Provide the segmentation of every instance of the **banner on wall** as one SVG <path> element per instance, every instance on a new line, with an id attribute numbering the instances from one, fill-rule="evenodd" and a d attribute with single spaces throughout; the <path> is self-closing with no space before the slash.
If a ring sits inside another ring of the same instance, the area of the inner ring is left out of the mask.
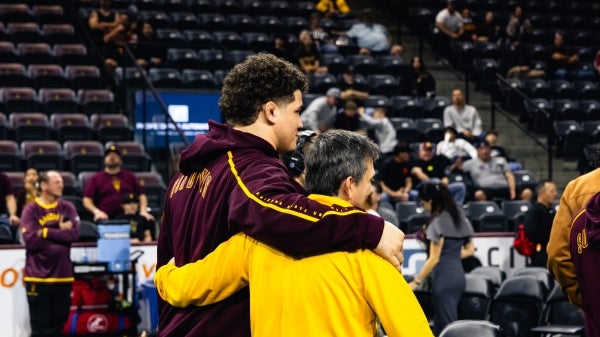
<path id="1" fill-rule="evenodd" d="M 3 304 L 0 308 L 0 324 L 3 328 L 3 335 L 21 337 L 29 336 L 30 332 L 27 301 L 22 279 L 25 260 L 25 250 L 21 247 L 0 249 L 0 300 Z M 496 266 L 506 271 L 507 275 L 511 275 L 514 270 L 525 267 L 525 258 L 514 251 L 512 247 L 513 237 L 475 237 L 476 255 L 484 266 Z M 131 252 L 138 251 L 143 252 L 136 265 L 136 274 L 137 286 L 148 280 L 152 279 L 156 268 L 156 245 L 136 245 L 131 247 Z M 411 237 L 404 241 L 404 257 L 403 274 L 412 275 L 419 271 L 426 259 L 426 253 L 421 243 Z M 73 247 L 71 251 L 72 261 L 78 261 L 95 262 L 97 257 L 97 246 L 88 247 Z"/>

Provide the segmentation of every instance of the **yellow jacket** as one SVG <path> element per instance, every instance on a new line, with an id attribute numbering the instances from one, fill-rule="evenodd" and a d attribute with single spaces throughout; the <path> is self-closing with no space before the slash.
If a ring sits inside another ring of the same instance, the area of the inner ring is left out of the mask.
<path id="1" fill-rule="evenodd" d="M 380 321 L 389 337 L 424 337 L 433 336 L 425 316 L 416 298 L 401 274 L 389 263 L 370 250 L 361 250 L 354 252 L 336 252 L 296 260 L 241 233 L 221 245 L 204 259 L 178 268 L 171 264 L 164 265 L 156 272 L 154 280 L 160 296 L 172 305 L 180 307 L 191 305 L 207 305 L 223 299 L 250 284 L 250 310 L 252 335 L 257 337 L 272 336 L 304 337 L 309 336 L 376 336 L 376 316 Z M 338 204 L 344 201 L 336 198 L 319 196 L 324 200 L 330 199 Z"/>
<path id="2" fill-rule="evenodd" d="M 337 9 L 340 14 L 346 14 L 350 12 L 350 9 L 345 0 L 321 0 L 315 5 L 315 9 L 325 15 L 329 15 L 334 7 L 334 1 L 336 7 L 337 5 Z"/>
<path id="3" fill-rule="evenodd" d="M 600 169 L 596 169 L 569 182 L 566 187 L 561 197 L 559 207 L 553 222 L 550 238 L 547 246 L 548 260 L 548 268 L 570 300 L 570 301 L 581 308 L 581 296 L 574 265 L 571 259 L 570 250 L 570 232 L 572 224 L 572 218 L 585 206 L 587 202 L 595 193 L 600 192 Z"/>

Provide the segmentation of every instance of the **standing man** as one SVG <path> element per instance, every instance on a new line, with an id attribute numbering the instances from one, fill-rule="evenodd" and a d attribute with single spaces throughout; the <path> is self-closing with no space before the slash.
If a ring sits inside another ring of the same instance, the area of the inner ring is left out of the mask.
<path id="1" fill-rule="evenodd" d="M 548 256 L 546 251 L 546 247 L 549 239 L 553 221 L 556 213 L 554 206 L 554 202 L 557 196 L 556 185 L 552 181 L 546 180 L 542 180 L 536 187 L 537 200 L 533 205 L 526 213 L 524 219 L 524 228 L 526 236 L 536 244 L 536 251 L 530 257 L 530 266 L 546 267 Z"/>
<path id="2" fill-rule="evenodd" d="M 462 137 L 473 143 L 483 134 L 482 121 L 477 109 L 473 106 L 465 103 L 464 96 L 460 89 L 455 89 L 452 93 L 452 104 L 445 108 L 443 114 L 443 121 L 444 127 L 453 127 L 458 133 Z"/>
<path id="3" fill-rule="evenodd" d="M 308 86 L 306 77 L 292 64 L 269 54 L 260 53 L 233 67 L 224 80 L 219 106 L 225 117 L 227 125 L 209 121 L 209 134 L 197 136 L 193 144 L 182 152 L 179 172 L 173 177 L 167 192 L 164 214 L 157 246 L 157 269 L 166 264 L 174 257 L 175 265 L 181 265 L 204 258 L 220 244 L 240 231 L 291 256 L 298 257 L 339 250 L 373 249 L 400 270 L 403 259 L 402 252 L 403 233 L 390 223 L 384 223 L 383 219 L 351 207 L 342 209 L 324 205 L 306 197 L 303 188 L 293 182 L 279 155 L 296 149 L 297 131 L 301 127 L 302 93 Z M 247 286 L 221 302 L 205 307 L 176 308 L 161 301 L 160 309 L 159 336 L 250 336 L 249 292 Z"/>
<path id="4" fill-rule="evenodd" d="M 26 259 L 23 279 L 25 283 L 29 308 L 32 337 L 45 336 L 62 336 L 62 329 L 68 318 L 71 301 L 72 282 L 74 281 L 72 264 L 70 258 L 71 243 L 77 240 L 79 235 L 80 221 L 74 205 L 62 199 L 63 179 L 58 171 L 48 171 L 40 174 L 40 196 L 33 202 L 26 205 L 22 213 L 21 222 L 21 230 L 25 245 L 26 253 Z"/>
<path id="5" fill-rule="evenodd" d="M 600 168 L 579 177 L 569 182 L 562 194 L 558 210 L 554 219 L 547 248 L 548 258 L 548 268 L 567 296 L 572 303 L 580 307 L 582 306 L 581 296 L 577 279 L 577 276 L 570 251 L 570 235 L 572 222 L 572 218 L 583 208 L 591 197 L 600 190 Z"/>
<path id="6" fill-rule="evenodd" d="M 105 152 L 104 162 L 105 166 L 104 170 L 98 172 L 91 177 L 85 188 L 82 201 L 85 208 L 93 214 L 93 221 L 112 219 L 123 213 L 121 205 L 122 197 L 124 193 L 132 193 L 138 196 L 139 200 L 139 214 L 150 221 L 154 219 L 152 215 L 147 211 L 147 206 L 148 202 L 143 190 L 133 172 L 122 168 L 122 161 L 121 154 L 115 145 L 110 145 Z"/>
<path id="7" fill-rule="evenodd" d="M 433 46 L 436 53 L 442 58 L 446 55 L 451 55 L 450 43 L 454 40 L 459 40 L 464 33 L 462 16 L 456 10 L 456 0 L 447 0 L 447 6 L 438 13 L 435 18 L 434 39 Z"/>

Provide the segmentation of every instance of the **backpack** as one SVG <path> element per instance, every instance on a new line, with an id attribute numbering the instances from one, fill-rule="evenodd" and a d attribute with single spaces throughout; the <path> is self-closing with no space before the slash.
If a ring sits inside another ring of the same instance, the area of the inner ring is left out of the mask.
<path id="1" fill-rule="evenodd" d="M 529 256 L 533 254 L 536 250 L 536 244 L 527 237 L 524 230 L 524 224 L 519 224 L 516 232 L 515 233 L 515 237 L 513 242 L 513 246 L 518 253 L 525 256 Z"/>

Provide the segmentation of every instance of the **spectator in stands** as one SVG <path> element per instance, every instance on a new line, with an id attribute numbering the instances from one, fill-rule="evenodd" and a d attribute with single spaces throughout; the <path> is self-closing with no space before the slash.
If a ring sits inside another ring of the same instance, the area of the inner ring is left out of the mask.
<path id="1" fill-rule="evenodd" d="M 342 78 L 338 85 L 341 91 L 341 100 L 346 101 L 353 100 L 357 105 L 362 106 L 364 105 L 364 101 L 369 97 L 368 86 L 363 83 L 358 83 L 356 80 L 356 75 L 352 65 L 346 69 L 342 75 Z"/>
<path id="2" fill-rule="evenodd" d="M 111 8 L 111 0 L 100 0 L 98 9 L 91 12 L 88 21 L 88 25 L 91 31 L 92 36 L 98 46 L 103 46 L 103 36 L 118 25 L 120 22 L 119 13 Z"/>
<path id="3" fill-rule="evenodd" d="M 273 41 L 273 47 L 270 52 L 274 55 L 278 57 L 291 63 L 296 63 L 293 53 L 289 49 L 284 34 L 279 35 L 275 35 Z"/>
<path id="4" fill-rule="evenodd" d="M 445 108 L 443 114 L 443 121 L 444 127 L 452 127 L 456 129 L 460 136 L 471 142 L 474 142 L 484 135 L 482 128 L 482 121 L 477 110 L 474 106 L 465 103 L 463 93 L 459 88 L 452 91 L 452 104 Z"/>
<path id="5" fill-rule="evenodd" d="M 340 101 L 341 95 L 340 89 L 333 87 L 328 90 L 325 96 L 314 99 L 302 113 L 301 118 L 304 129 L 312 130 L 319 133 L 328 130 L 331 126 L 331 124 L 337 113 L 337 105 Z"/>
<path id="6" fill-rule="evenodd" d="M 444 139 L 437 144 L 436 149 L 436 155 L 443 155 L 449 159 L 453 162 L 458 160 L 462 161 L 477 157 L 477 149 L 471 143 L 466 140 L 461 138 L 457 138 L 458 132 L 452 127 L 446 127 L 445 130 Z"/>
<path id="7" fill-rule="evenodd" d="M 394 148 L 393 153 L 393 157 L 385 162 L 380 173 L 380 184 L 385 194 L 381 196 L 385 201 L 394 205 L 399 201 L 409 201 L 409 192 L 412 188 L 412 181 L 411 172 L 413 164 L 410 160 L 410 149 L 406 144 L 398 143 Z"/>
<path id="8" fill-rule="evenodd" d="M 472 40 L 479 42 L 497 42 L 500 36 L 501 27 L 496 21 L 493 11 L 487 11 L 485 15 L 484 21 L 477 26 L 475 34 L 472 36 Z"/>
<path id="9" fill-rule="evenodd" d="M 513 42 L 516 41 L 526 41 L 532 30 L 532 25 L 530 20 L 523 14 L 523 9 L 520 5 L 516 5 L 514 11 L 509 20 L 506 29 L 506 34 L 509 40 Z"/>
<path id="10" fill-rule="evenodd" d="M 447 186 L 458 206 L 463 204 L 466 196 L 466 185 L 462 182 L 454 182 L 450 183 L 445 173 L 455 169 L 461 163 L 456 161 L 453 164 L 447 156 L 434 154 L 434 145 L 430 142 L 426 141 L 419 145 L 418 158 L 415 162 L 411 170 L 413 181 L 413 189 L 410 193 L 410 199 L 416 201 L 419 187 L 426 183 L 441 183 Z"/>
<path id="11" fill-rule="evenodd" d="M 564 36 L 562 32 L 556 32 L 554 35 L 554 40 L 553 45 L 550 51 L 550 57 L 548 61 L 548 70 L 550 75 L 557 79 L 568 79 L 575 78 L 579 80 L 591 79 L 594 75 L 589 71 L 581 69 L 580 60 L 578 54 L 569 50 L 565 45 Z"/>
<path id="12" fill-rule="evenodd" d="M 470 41 L 475 40 L 476 33 L 478 29 L 478 25 L 473 17 L 470 8 L 464 7 L 461 12 L 461 16 L 463 21 L 463 33 L 461 36 L 461 40 Z"/>
<path id="13" fill-rule="evenodd" d="M 24 177 L 24 187 L 16 191 L 17 209 L 18 209 L 17 213 L 19 217 L 20 216 L 24 207 L 28 203 L 33 202 L 39 193 L 38 186 L 39 188 L 39 176 L 38 171 L 34 168 L 30 168 L 26 170 Z"/>
<path id="14" fill-rule="evenodd" d="M 318 12 L 320 14 L 324 17 L 331 18 L 338 18 L 344 16 L 350 12 L 350 8 L 345 0 L 319 0 L 315 6 L 315 8 Z"/>
<path id="15" fill-rule="evenodd" d="M 255 336 L 278 335 L 335 336 L 374 335 L 379 321 L 390 336 L 433 336 L 425 316 L 402 274 L 368 249 L 360 249 L 349 252 L 336 252 L 299 259 L 288 255 L 269 245 L 260 242 L 240 232 L 226 241 L 203 259 L 177 268 L 174 263 L 168 263 L 159 268 L 155 277 L 158 293 L 171 305 L 183 308 L 195 305 L 204 305 L 215 302 L 217 298 L 231 295 L 246 286 L 250 286 L 250 321 L 247 325 Z M 329 218 L 339 211 L 349 211 L 364 207 L 364 201 L 372 189 L 371 182 L 375 174 L 372 164 L 378 153 L 376 146 L 365 137 L 352 132 L 333 130 L 319 135 L 307 161 L 307 189 L 311 194 L 310 198 L 329 207 Z M 329 223 L 326 229 L 336 237 L 340 235 Z M 219 277 L 201 277 L 201 275 L 213 275 L 216 267 L 220 270 Z M 304 207 L 300 212 L 306 217 L 313 213 Z M 298 204 L 294 205 L 284 213 L 291 214 Z M 294 226 L 294 236 L 299 235 L 298 226 Z M 319 298 L 319 303 L 308 300 Z M 189 307 L 184 311 L 189 318 Z M 248 213 L 245 207 L 243 213 L 247 217 Z M 294 313 L 282 316 L 282 312 Z"/>
<path id="16" fill-rule="evenodd" d="M 455 10 L 456 0 L 447 0 L 447 6 L 436 15 L 435 22 L 435 26 L 432 44 L 434 50 L 441 59 L 443 59 L 451 53 L 450 42 L 452 41 L 460 39 L 464 32 L 463 27 L 463 17 Z"/>
<path id="17" fill-rule="evenodd" d="M 129 40 L 129 46 L 136 59 L 137 63 L 143 68 L 147 68 L 156 66 L 160 66 L 164 58 L 160 48 L 156 48 L 156 37 L 154 29 L 150 23 L 141 21 L 138 21 L 134 33 L 135 38 Z"/>
<path id="18" fill-rule="evenodd" d="M 299 35 L 299 44 L 295 53 L 295 57 L 300 68 L 306 75 L 317 74 L 323 74 L 327 73 L 327 67 L 320 65 L 320 54 L 312 37 L 310 32 L 307 30 L 303 30 Z"/>
<path id="19" fill-rule="evenodd" d="M 140 214 L 149 220 L 154 220 L 153 216 L 147 211 L 148 200 L 140 184 L 133 172 L 122 168 L 122 161 L 121 154 L 114 145 L 110 145 L 105 152 L 104 162 L 105 168 L 92 176 L 86 185 L 83 194 L 83 205 L 87 210 L 93 214 L 93 221 L 112 219 L 119 215 L 123 212 L 121 204 L 123 193 L 133 193 L 137 195 L 139 199 Z"/>
<path id="20" fill-rule="evenodd" d="M 378 181 L 372 181 L 372 191 L 367 197 L 364 204 L 364 208 L 368 213 L 379 216 L 383 218 L 387 221 L 399 227 L 399 222 L 395 211 L 393 206 L 388 202 L 382 202 L 381 197 L 382 192 L 382 188 Z"/>
<path id="21" fill-rule="evenodd" d="M 395 44 L 393 44 L 390 49 L 390 56 L 398 57 L 402 57 L 403 56 L 403 52 L 404 50 L 402 45 L 397 43 Z"/>
<path id="22" fill-rule="evenodd" d="M 509 158 L 506 151 L 502 146 L 498 145 L 498 139 L 499 135 L 498 131 L 494 130 L 489 130 L 486 134 L 485 140 L 490 144 L 491 152 L 491 157 L 502 157 L 509 161 Z"/>
<path id="23" fill-rule="evenodd" d="M 5 174 L 0 172 L 0 225 L 5 225 L 10 226 L 13 236 L 16 232 L 16 228 L 19 224 L 20 220 L 17 212 L 18 210 L 17 204 L 12 185 L 9 179 Z"/>
<path id="24" fill-rule="evenodd" d="M 360 116 L 357 110 L 358 106 L 352 101 L 346 101 L 343 108 L 338 111 L 334 119 L 333 124 L 333 128 L 345 130 L 350 131 L 358 131 L 360 128 Z"/>
<path id="25" fill-rule="evenodd" d="M 534 63 L 529 54 L 525 49 L 521 40 L 514 40 L 511 45 L 503 50 L 499 64 L 500 68 L 500 72 L 508 74 L 506 76 L 510 78 L 517 78 L 522 79 L 530 77 L 537 78 L 544 77 L 546 73 L 545 69 L 539 69 L 534 67 Z"/>
<path id="26" fill-rule="evenodd" d="M 331 37 L 329 33 L 324 30 L 321 25 L 321 17 L 319 13 L 315 12 L 311 14 L 310 27 L 310 32 L 313 39 L 320 53 L 325 54 L 331 54 L 338 53 L 339 50 L 334 41 Z"/>
<path id="27" fill-rule="evenodd" d="M 155 228 L 156 226 L 153 220 L 149 220 L 140 214 L 139 199 L 135 193 L 123 193 L 121 206 L 123 210 L 123 214 L 117 216 L 116 219 L 121 219 L 128 220 L 130 225 L 130 235 L 132 243 L 147 242 L 152 242 L 154 239 Z"/>
<path id="28" fill-rule="evenodd" d="M 599 292 L 597 291 L 598 277 L 597 267 L 600 260 L 598 227 L 600 223 L 600 193 L 595 193 L 586 204 L 584 210 L 580 210 L 578 215 L 572 221 L 572 226 L 570 229 L 569 241 L 565 242 L 566 246 L 571 257 L 568 261 L 569 266 L 574 265 L 575 280 L 579 285 L 577 294 L 579 301 L 575 303 L 582 308 L 585 325 L 585 336 L 600 336 L 600 311 L 598 307 L 600 300 Z"/>
<path id="29" fill-rule="evenodd" d="M 462 171 L 469 174 L 473 180 L 476 189 L 473 196 L 474 200 L 491 200 L 494 198 L 498 198 L 507 200 L 516 198 L 516 181 L 506 161 L 503 157 L 491 157 L 491 148 L 488 142 L 484 140 L 477 143 L 476 146 L 478 152 L 478 156 L 464 162 L 462 166 Z"/>
<path id="30" fill-rule="evenodd" d="M 374 23 L 375 15 L 372 9 L 364 9 L 360 15 L 360 22 L 353 24 L 349 30 L 345 32 L 336 32 L 337 34 L 344 35 L 350 38 L 355 39 L 358 47 L 363 50 L 361 54 L 369 54 L 374 56 L 383 55 L 388 55 L 390 52 L 391 37 L 387 29 L 384 25 L 378 23 Z"/>
<path id="31" fill-rule="evenodd" d="M 548 256 L 546 250 L 549 239 L 552 226 L 556 211 L 554 205 L 555 200 L 557 196 L 557 192 L 555 183 L 549 180 L 541 180 L 536 187 L 536 193 L 537 197 L 536 201 L 526 213 L 523 221 L 525 234 L 532 241 L 536 244 L 536 250 L 529 258 L 529 265 L 546 268 Z"/>
<path id="32" fill-rule="evenodd" d="M 411 63 L 406 78 L 406 85 L 408 87 L 404 89 L 409 95 L 413 95 L 419 97 L 431 97 L 435 96 L 436 83 L 433 77 L 426 69 L 424 64 L 419 56 L 412 56 Z"/>
<path id="33" fill-rule="evenodd" d="M 367 113 L 367 109 L 360 107 L 358 109 L 361 127 L 365 129 L 370 129 L 374 130 L 375 138 L 378 144 L 380 152 L 380 157 L 376 162 L 376 168 L 379 169 L 387 160 L 393 156 L 393 151 L 398 142 L 395 128 L 387 116 L 387 112 L 385 107 L 376 107 L 372 109 L 372 115 Z"/>
<path id="34" fill-rule="evenodd" d="M 426 210 L 432 213 L 432 217 L 425 231 L 428 242 L 428 257 L 420 271 L 415 275 L 409 285 L 415 291 L 425 279 L 431 275 L 431 294 L 435 312 L 432 329 L 437 336 L 450 323 L 458 319 L 458 304 L 464 292 L 466 282 L 461 259 L 474 254 L 475 248 L 472 239 L 474 232 L 473 228 L 460 206 L 456 204 L 447 187 L 439 183 L 426 183 L 419 188 L 418 196 Z"/>
<path id="35" fill-rule="evenodd" d="M 331 207 L 307 198 L 303 189 L 293 182 L 277 155 L 296 149 L 297 129 L 303 126 L 298 114 L 302 106 L 302 93 L 308 86 L 306 77 L 296 67 L 270 54 L 258 53 L 232 68 L 224 79 L 219 105 L 227 124 L 210 121 L 208 134 L 196 136 L 194 141 L 182 154 L 179 170 L 171 180 L 157 244 L 157 268 L 165 265 L 174 257 L 177 264 L 201 259 L 239 231 L 245 231 L 290 254 L 305 256 L 344 247 L 351 251 L 370 245 L 364 238 L 368 234 L 376 242 L 378 230 L 382 224 L 385 239 L 391 234 L 398 239 L 396 249 L 389 249 L 399 253 L 403 236 L 397 228 L 377 217 L 362 212 L 332 213 Z M 158 329 L 163 333 L 175 336 L 192 335 L 204 335 L 209 331 L 225 336 L 250 336 L 250 299 L 248 290 L 244 289 L 228 299 L 208 307 L 179 309 L 162 302 Z M 214 233 L 211 240 L 205 240 L 207 232 Z M 401 267 L 401 255 L 393 265 Z M 191 184 L 190 188 L 184 188 L 183 181 Z M 206 177 L 191 181 L 192 177 Z M 224 273 L 228 268 L 219 266 Z M 338 233 L 331 237 L 325 233 Z"/>
<path id="36" fill-rule="evenodd" d="M 119 24 L 111 29 L 104 35 L 103 40 L 105 44 L 104 49 L 105 64 L 112 70 L 116 69 L 119 66 L 129 66 L 131 62 L 129 56 L 124 52 L 125 45 L 137 43 L 138 35 L 135 33 L 138 28 L 138 23 L 137 18 L 130 13 L 119 15 Z M 135 61 L 141 66 L 146 66 L 147 64 L 143 58 Z"/>
<path id="37" fill-rule="evenodd" d="M 40 196 L 33 202 L 26 205 L 22 213 L 21 230 L 25 245 L 26 256 L 23 280 L 25 284 L 29 310 L 31 330 L 31 336 L 63 336 L 63 327 L 68 319 L 71 302 L 71 296 L 72 284 L 74 280 L 72 263 L 70 257 L 71 243 L 79 239 L 80 220 L 75 207 L 72 203 L 61 198 L 63 190 L 63 179 L 58 171 L 48 171 L 40 174 Z"/>

